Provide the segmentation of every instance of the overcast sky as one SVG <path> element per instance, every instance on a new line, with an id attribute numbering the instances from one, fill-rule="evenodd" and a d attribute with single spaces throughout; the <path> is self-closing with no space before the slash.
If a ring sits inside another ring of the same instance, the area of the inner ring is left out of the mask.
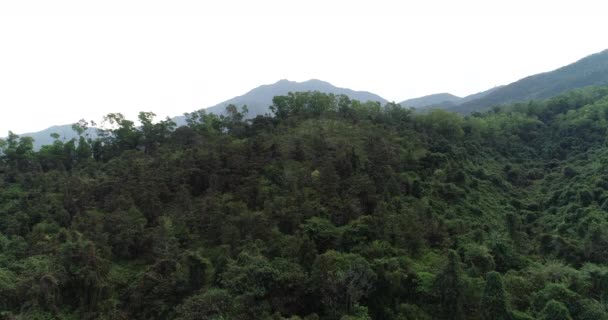
<path id="1" fill-rule="evenodd" d="M 72 123 L 81 118 L 97 120 L 109 112 L 121 112 L 134 118 L 138 111 L 154 111 L 160 116 L 175 115 L 216 104 L 263 84 L 273 83 L 283 78 L 298 81 L 319 78 L 341 87 L 370 91 L 394 101 L 440 92 L 466 95 L 511 82 L 528 75 L 551 70 L 608 47 L 606 9 L 605 1 L 512 1 L 453 1 L 352 1 L 289 1 L 224 1 L 126 1 L 56 1 L 0 0 L 0 137 L 10 130 L 21 133 L 40 130 L 55 124 Z"/>

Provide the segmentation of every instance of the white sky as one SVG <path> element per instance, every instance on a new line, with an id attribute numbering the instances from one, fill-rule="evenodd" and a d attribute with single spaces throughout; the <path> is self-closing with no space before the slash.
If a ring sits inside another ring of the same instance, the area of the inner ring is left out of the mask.
<path id="1" fill-rule="evenodd" d="M 427 1 L 319 1 L 315 0 L 239 1 L 112 1 L 56 1 L 0 0 L 0 137 L 10 129 L 20 133 L 41 130 L 52 125 L 71 123 L 81 118 L 100 120 L 103 113 L 122 112 L 133 119 L 138 111 L 154 111 L 160 116 L 175 115 L 216 104 L 262 84 L 273 83 L 284 78 L 297 81 L 319 78 L 338 86 L 370 91 L 394 101 L 440 92 L 466 95 L 511 82 L 528 75 L 551 70 L 608 47 L 607 4 L 600 0 L 556 1 L 537 0 L 517 1 L 465 0 Z"/>

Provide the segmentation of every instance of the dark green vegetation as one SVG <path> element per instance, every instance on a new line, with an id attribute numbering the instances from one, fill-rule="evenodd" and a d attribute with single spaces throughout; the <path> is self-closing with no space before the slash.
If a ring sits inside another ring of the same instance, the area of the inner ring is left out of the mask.
<path id="1" fill-rule="evenodd" d="M 259 116 L 249 121 L 232 105 L 222 117 L 200 113 L 189 114 L 187 126 L 175 128 L 171 121 L 151 122 L 152 114 L 141 113 L 141 129 L 116 113 L 107 117 L 116 127 L 91 141 L 84 137 L 66 142 L 58 141 L 34 153 L 31 139 L 12 136 L 2 143 L 0 168 L 0 309 L 5 319 L 473 319 L 608 319 L 608 144 L 608 88 L 579 90 L 547 101 L 521 104 L 466 118 L 440 110 L 421 115 L 392 104 L 360 103 L 341 96 L 314 93 L 298 93 L 274 98 L 273 117 Z M 84 133 L 84 123 L 75 128 Z"/>

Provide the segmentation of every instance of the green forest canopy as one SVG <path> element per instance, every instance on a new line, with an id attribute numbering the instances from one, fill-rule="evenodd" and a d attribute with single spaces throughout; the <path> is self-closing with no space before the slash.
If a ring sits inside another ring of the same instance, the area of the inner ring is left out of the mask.
<path id="1" fill-rule="evenodd" d="M 31 139 L 10 134 L 0 145 L 0 318 L 7 319 L 452 319 L 608 319 L 608 88 L 585 88 L 547 100 L 513 105 L 465 117 L 439 110 L 422 115 L 394 104 L 361 103 L 345 97 L 312 92 L 276 96 L 271 108 L 275 117 L 261 116 L 246 121 L 242 110 L 230 105 L 226 117 L 198 112 L 187 115 L 189 125 L 177 128 L 169 119 L 154 123 L 152 113 L 140 113 L 141 128 L 119 114 L 109 114 L 107 120 L 115 126 L 92 140 L 85 135 L 86 122 L 74 125 L 81 138 L 55 142 L 35 153 Z"/>

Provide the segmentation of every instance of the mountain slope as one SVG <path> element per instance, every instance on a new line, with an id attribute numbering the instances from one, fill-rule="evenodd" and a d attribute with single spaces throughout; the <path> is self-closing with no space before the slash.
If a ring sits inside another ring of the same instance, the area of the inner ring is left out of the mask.
<path id="1" fill-rule="evenodd" d="M 486 96 L 502 87 L 501 85 L 488 90 L 469 95 L 464 97 L 460 97 L 447 93 L 442 93 L 429 95 L 417 98 L 409 99 L 402 102 L 400 104 L 405 107 L 412 107 L 418 109 L 437 108 L 448 109 Z"/>
<path id="2" fill-rule="evenodd" d="M 239 108 L 246 104 L 249 110 L 248 117 L 254 117 L 258 115 L 263 115 L 269 112 L 268 108 L 272 103 L 272 99 L 276 96 L 285 95 L 291 92 L 295 92 L 318 91 L 323 93 L 342 94 L 346 95 L 353 99 L 361 101 L 377 101 L 385 104 L 387 100 L 375 94 L 365 91 L 357 91 L 345 88 L 337 87 L 327 82 L 315 79 L 302 82 L 291 81 L 283 79 L 273 84 L 259 86 L 240 96 L 227 100 L 216 105 L 205 109 L 209 113 L 221 114 L 225 112 L 225 107 L 230 104 L 236 105 Z M 184 116 L 173 118 L 177 124 L 181 125 L 185 123 Z"/>
<path id="3" fill-rule="evenodd" d="M 414 115 L 410 109 L 340 101 L 322 95 L 297 94 L 297 99 L 282 99 L 280 116 L 251 123 L 238 118 L 224 118 L 211 125 L 198 121 L 174 131 L 160 124 L 145 132 L 131 126 L 115 128 L 113 138 L 76 150 L 60 141 L 44 152 L 33 152 L 28 144 L 0 147 L 0 312 L 4 319 L 249 319 L 253 320 L 322 319 L 489 319 L 480 316 L 494 309 L 495 319 L 556 319 L 547 306 L 559 304 L 565 319 L 608 319 L 605 303 L 608 275 L 608 175 L 606 171 L 608 116 L 608 87 L 577 90 L 553 99 L 509 107 L 470 118 L 439 110 Z"/>
<path id="4" fill-rule="evenodd" d="M 571 90 L 588 86 L 595 86 L 608 84 L 608 50 L 603 51 L 586 57 L 574 63 L 560 68 L 553 71 L 530 76 L 500 88 L 485 96 L 468 102 L 449 109 L 461 113 L 467 113 L 486 110 L 496 105 L 538 99 L 546 99 Z"/>
<path id="5" fill-rule="evenodd" d="M 439 93 L 406 100 L 399 104 L 405 107 L 422 108 L 432 106 L 450 107 L 458 104 L 463 98 L 453 95 L 449 93 Z"/>
<path id="6" fill-rule="evenodd" d="M 496 87 L 480 92 L 473 94 L 467 96 L 461 99 L 458 104 L 460 105 L 475 100 L 480 99 L 498 90 L 505 86 L 496 86 Z"/>
<path id="7" fill-rule="evenodd" d="M 54 133 L 59 134 L 60 138 L 59 139 L 63 141 L 68 141 L 74 138 L 78 138 L 77 134 L 72 128 L 72 124 L 67 124 L 65 125 L 59 125 L 50 127 L 44 130 L 38 132 L 19 134 L 20 137 L 32 137 L 34 140 L 34 149 L 38 150 L 44 145 L 49 145 L 53 143 L 54 139 L 50 135 Z M 96 135 L 96 129 L 90 127 L 85 134 L 88 134 L 89 136 L 94 138 Z"/>

